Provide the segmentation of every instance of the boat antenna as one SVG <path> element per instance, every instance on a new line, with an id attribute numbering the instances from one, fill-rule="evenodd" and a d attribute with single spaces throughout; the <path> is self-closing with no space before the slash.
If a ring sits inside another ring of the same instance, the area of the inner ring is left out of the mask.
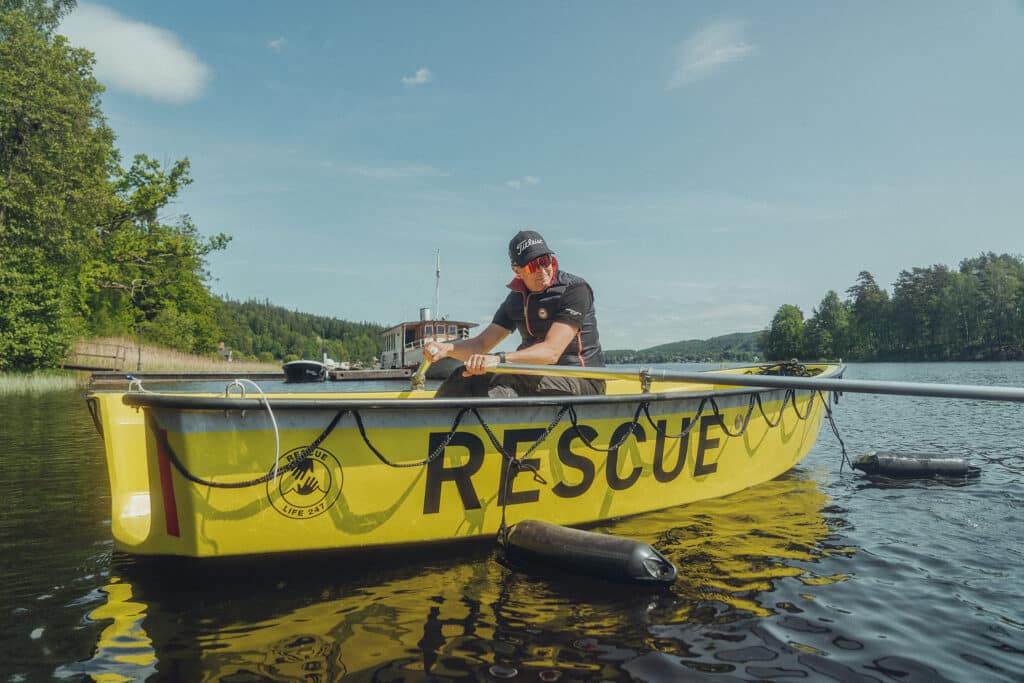
<path id="1" fill-rule="evenodd" d="M 435 251 L 436 260 L 435 277 L 434 315 L 434 320 L 438 320 L 442 319 L 439 309 L 439 283 L 441 274 L 440 259 L 440 253 L 438 248 Z"/>

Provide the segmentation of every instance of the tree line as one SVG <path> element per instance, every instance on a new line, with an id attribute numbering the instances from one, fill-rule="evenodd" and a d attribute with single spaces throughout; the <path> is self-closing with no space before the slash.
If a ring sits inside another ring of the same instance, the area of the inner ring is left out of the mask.
<path id="1" fill-rule="evenodd" d="M 870 361 L 1004 360 L 1024 358 L 1024 263 L 1020 256 L 988 252 L 961 261 L 956 271 L 942 264 L 901 271 L 890 294 L 880 287 L 871 273 L 863 270 L 842 300 L 835 291 L 828 291 L 808 320 L 796 305 L 780 306 L 762 342 L 769 359 L 813 358 L 836 358 Z"/>
<path id="2" fill-rule="evenodd" d="M 93 53 L 70 45 L 57 31 L 60 20 L 77 5 L 74 0 L 0 0 L 0 372 L 55 366 L 77 337 L 131 337 L 192 353 L 213 353 L 221 340 L 236 353 L 266 360 L 319 356 L 323 348 L 335 359 L 369 361 L 378 354 L 380 326 L 296 313 L 266 303 L 222 301 L 210 293 L 207 255 L 226 248 L 231 238 L 221 232 L 204 237 L 188 215 L 170 211 L 178 194 L 192 182 L 187 157 L 165 166 L 141 153 L 125 163 L 101 109 L 102 86 L 93 75 Z"/>
<path id="3" fill-rule="evenodd" d="M 702 340 L 689 340 L 673 342 L 639 350 L 607 350 L 604 355 L 607 362 L 612 363 L 708 362 L 715 361 L 756 362 L 763 359 L 762 342 L 763 332 L 751 332 L 747 333 L 733 333 Z"/>
<path id="4" fill-rule="evenodd" d="M 221 340 L 232 353 L 264 361 L 293 360 L 300 358 L 319 359 L 323 352 L 335 360 L 371 363 L 379 356 L 383 325 L 367 322 L 353 322 L 289 310 L 266 301 L 250 301 L 243 303 L 227 300 L 219 300 L 217 322 L 221 331 Z"/>

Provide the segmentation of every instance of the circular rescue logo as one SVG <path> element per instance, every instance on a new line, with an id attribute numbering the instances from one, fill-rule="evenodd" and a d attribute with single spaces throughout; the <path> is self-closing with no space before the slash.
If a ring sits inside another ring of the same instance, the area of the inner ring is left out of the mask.
<path id="1" fill-rule="evenodd" d="M 336 502 L 341 493 L 343 482 L 343 472 L 341 464 L 335 456 L 325 449 L 317 447 L 299 465 L 285 472 L 280 473 L 276 480 L 272 479 L 267 482 L 268 498 L 275 509 L 284 516 L 295 519 L 308 519 L 320 515 Z M 299 458 L 308 446 L 300 446 L 289 451 L 281 457 L 279 469 L 290 464 Z"/>
<path id="2" fill-rule="evenodd" d="M 538 311 L 538 317 L 543 320 L 545 320 L 549 317 L 549 313 L 547 309 L 541 306 Z"/>

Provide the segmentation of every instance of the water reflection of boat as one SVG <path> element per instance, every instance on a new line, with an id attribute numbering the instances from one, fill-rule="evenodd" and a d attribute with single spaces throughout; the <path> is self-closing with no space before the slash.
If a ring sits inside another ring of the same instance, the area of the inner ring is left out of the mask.
<path id="1" fill-rule="evenodd" d="M 780 581 L 797 581 L 799 592 L 843 577 L 821 575 L 817 565 L 828 553 L 829 528 L 821 512 L 828 501 L 813 481 L 788 476 L 728 497 L 618 521 L 601 529 L 653 542 L 684 570 L 672 589 L 619 586 L 555 573 L 525 576 L 494 561 L 490 548 L 476 543 L 455 557 L 445 552 L 420 553 L 415 563 L 400 561 L 397 554 L 369 556 L 356 564 L 332 552 L 311 558 L 272 558 L 216 565 L 185 563 L 169 572 L 166 563 L 126 559 L 105 591 L 108 603 L 94 610 L 92 618 L 113 621 L 104 628 L 94 659 L 76 665 L 77 674 L 118 674 L 133 680 L 133 672 L 175 672 L 179 679 L 208 682 L 242 680 L 290 681 L 313 675 L 332 680 L 491 680 L 494 671 L 519 673 L 515 680 L 622 679 L 626 670 L 644 668 L 660 651 L 672 655 L 668 679 L 685 680 L 687 670 L 722 663 L 738 645 L 719 637 L 730 621 L 723 615 L 789 616 L 771 595 Z M 124 659 L 130 644 L 137 659 Z"/>
<path id="2" fill-rule="evenodd" d="M 105 441 L 112 493 L 112 530 L 117 548 L 130 553 L 205 557 L 336 548 L 385 547 L 494 535 L 502 522 L 530 518 L 568 525 L 596 522 L 725 495 L 775 478 L 800 461 L 815 442 L 826 407 L 820 393 L 774 389 L 744 389 L 688 383 L 660 383 L 647 387 L 635 380 L 611 380 L 606 396 L 497 399 L 432 399 L 429 391 L 244 396 L 240 387 L 217 394 L 188 394 L 148 391 L 92 391 L 87 398 Z M 824 377 L 840 375 L 842 366 L 811 366 Z M 734 368 L 731 373 L 772 373 L 779 368 Z"/>

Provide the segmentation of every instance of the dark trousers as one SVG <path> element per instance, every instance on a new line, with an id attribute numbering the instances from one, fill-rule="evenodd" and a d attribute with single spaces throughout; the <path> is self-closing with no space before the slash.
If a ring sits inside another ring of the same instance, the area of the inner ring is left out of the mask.
<path id="1" fill-rule="evenodd" d="M 435 398 L 467 397 L 480 397 L 507 398 L 524 396 L 577 395 L 599 395 L 605 393 L 605 381 L 596 379 L 572 377 L 529 375 L 486 374 L 463 377 L 463 366 L 458 366 L 436 391 Z"/>

